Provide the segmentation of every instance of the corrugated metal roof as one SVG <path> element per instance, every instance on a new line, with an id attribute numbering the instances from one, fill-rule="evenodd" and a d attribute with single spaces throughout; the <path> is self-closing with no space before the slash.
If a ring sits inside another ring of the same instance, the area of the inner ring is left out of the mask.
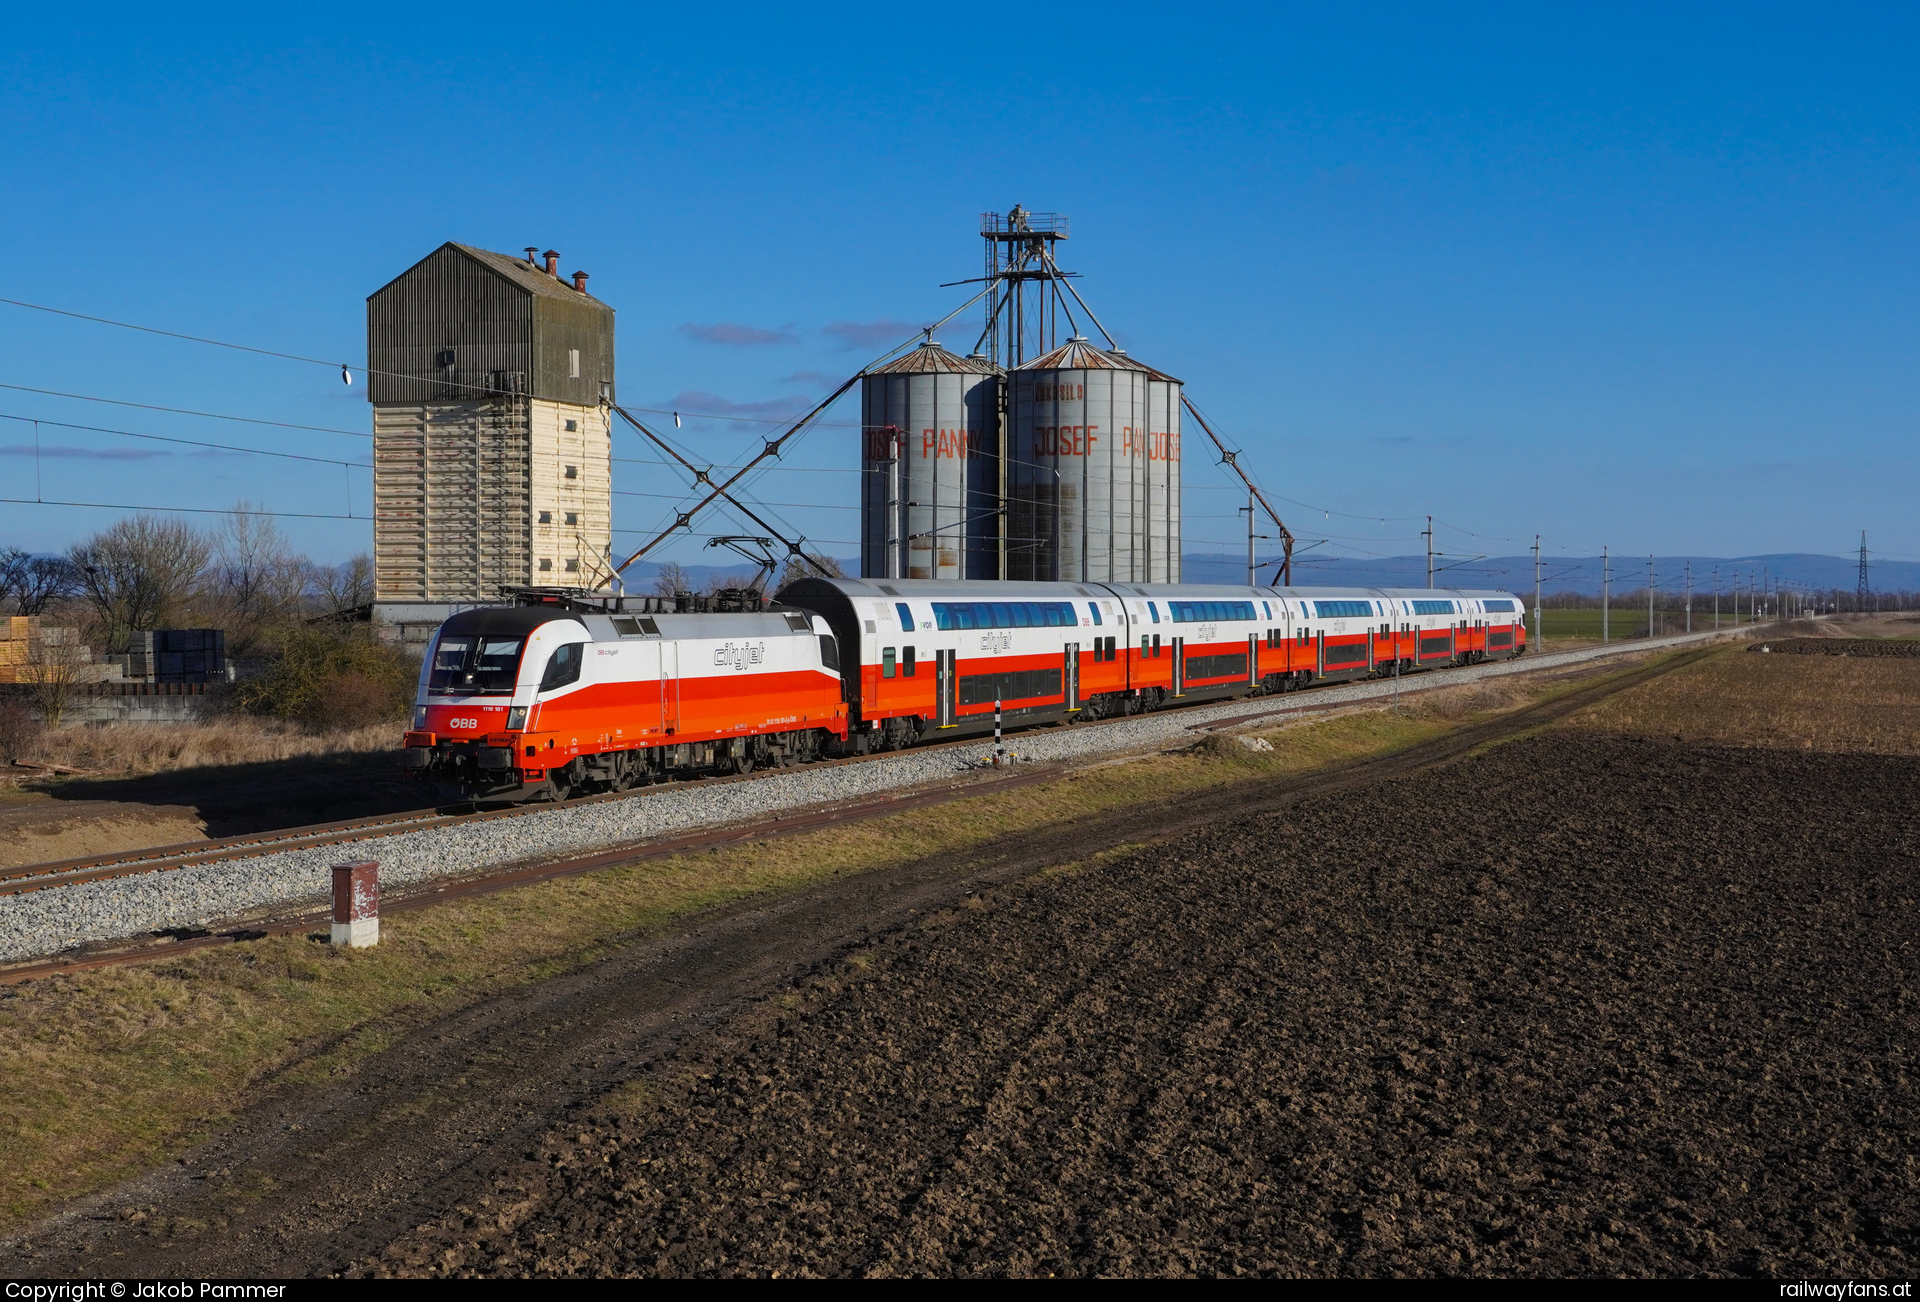
<path id="1" fill-rule="evenodd" d="M 1123 352 L 1101 350 L 1082 337 L 1075 337 L 1059 347 L 1041 356 L 1023 363 L 1016 370 L 1023 371 L 1080 369 L 1085 370 L 1104 369 L 1138 371 L 1169 383 L 1182 383 L 1178 379 L 1140 362 Z"/>
<path id="2" fill-rule="evenodd" d="M 530 264 L 522 257 L 515 257 L 450 241 L 434 251 L 451 248 L 469 257 L 514 285 L 538 295 L 577 304 L 588 303 L 609 312 L 615 310 L 591 294 L 574 290 L 570 282 L 564 282 L 546 274 L 543 270 Z M 415 268 L 410 268 L 367 297 L 371 300 L 377 298 L 412 272 Z M 434 255 L 430 254 L 420 262 L 427 262 Z"/>
<path id="3" fill-rule="evenodd" d="M 450 242 L 452 246 L 517 284 L 539 295 L 558 298 L 575 303 L 590 301 L 611 311 L 612 309 L 589 294 L 576 291 L 568 281 L 559 280 L 527 262 L 523 257 L 517 257 Z"/>
<path id="4" fill-rule="evenodd" d="M 868 375 L 940 373 L 986 374 L 998 374 L 1000 369 L 984 358 L 958 356 L 935 342 L 924 342 L 912 351 L 893 361 L 866 371 Z"/>

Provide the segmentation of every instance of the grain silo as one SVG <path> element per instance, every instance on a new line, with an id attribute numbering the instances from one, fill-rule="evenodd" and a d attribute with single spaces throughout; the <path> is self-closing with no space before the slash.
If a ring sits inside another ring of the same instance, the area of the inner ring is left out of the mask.
<path id="1" fill-rule="evenodd" d="M 926 579 L 992 579 L 998 577 L 997 450 L 1001 372 L 983 357 L 960 357 L 929 340 L 895 361 L 868 371 L 862 381 L 862 576 Z"/>
<path id="2" fill-rule="evenodd" d="M 448 242 L 368 298 L 369 397 L 374 409 L 374 546 L 377 610 L 386 623 L 437 622 L 448 607 L 500 600 L 503 587 L 522 585 L 597 586 L 607 578 L 611 537 L 610 405 L 614 397 L 614 311 L 586 292 L 584 272 L 560 279 L 557 253 L 520 258 Z"/>
<path id="3" fill-rule="evenodd" d="M 1100 350 L 1080 336 L 1013 370 L 1009 378 L 1007 577 L 1013 579 L 1173 583 L 1181 580 L 1180 499 L 1181 381 L 1131 359 L 1121 350 Z"/>

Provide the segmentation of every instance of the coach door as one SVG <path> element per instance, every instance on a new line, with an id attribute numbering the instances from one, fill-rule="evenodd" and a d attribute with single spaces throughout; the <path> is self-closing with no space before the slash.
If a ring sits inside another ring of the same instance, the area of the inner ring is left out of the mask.
<path id="1" fill-rule="evenodd" d="M 1080 709 L 1079 678 L 1079 665 L 1080 643 L 1068 643 L 1064 649 L 1064 695 L 1065 707 L 1069 712 Z"/>
<path id="2" fill-rule="evenodd" d="M 1179 697 L 1184 694 L 1185 667 L 1184 662 L 1184 638 L 1176 636 L 1171 639 L 1172 655 L 1172 696 Z"/>
<path id="3" fill-rule="evenodd" d="M 941 650 L 936 652 L 936 683 L 938 710 L 938 726 L 943 728 L 956 726 L 958 688 L 957 683 L 956 650 Z"/>

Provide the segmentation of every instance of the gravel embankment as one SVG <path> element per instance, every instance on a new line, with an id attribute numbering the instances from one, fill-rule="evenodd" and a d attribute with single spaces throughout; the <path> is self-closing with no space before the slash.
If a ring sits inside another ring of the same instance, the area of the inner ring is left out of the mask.
<path id="1" fill-rule="evenodd" d="M 757 819 L 796 808 L 852 800 L 888 790 L 951 779 L 973 768 L 991 748 L 990 740 L 977 746 L 890 755 L 858 764 L 803 769 L 743 782 L 669 785 L 620 801 L 542 809 L 524 815 L 381 837 L 351 847 L 311 847 L 0 898 L 0 962 L 54 954 L 83 944 L 175 928 L 195 927 L 265 907 L 323 902 L 330 887 L 329 868 L 346 855 L 378 859 L 384 888 L 399 889 L 437 877 L 522 861 L 588 853 L 704 827 Z M 1369 681 L 1280 698 L 1241 699 L 1084 728 L 1046 728 L 1010 736 L 1009 748 L 1032 762 L 1066 761 L 1172 745 L 1209 721 L 1261 710 L 1359 702 L 1391 695 L 1390 683 Z M 1403 690 L 1578 664 L 1612 655 L 1669 648 L 1725 635 L 1706 633 L 1546 655 L 1401 680 Z"/>

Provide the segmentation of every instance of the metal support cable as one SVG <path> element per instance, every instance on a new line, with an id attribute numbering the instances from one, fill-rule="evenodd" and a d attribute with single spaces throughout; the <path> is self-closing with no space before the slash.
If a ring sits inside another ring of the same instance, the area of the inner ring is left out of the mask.
<path id="1" fill-rule="evenodd" d="M 1229 449 L 1187 396 L 1183 392 L 1181 400 L 1183 407 L 1192 415 L 1220 452 L 1223 462 L 1231 467 L 1245 485 L 1250 496 L 1259 502 L 1280 532 L 1284 553 L 1279 572 L 1281 584 L 1290 586 L 1294 537 L 1264 494 L 1238 463 L 1239 452 Z"/>

